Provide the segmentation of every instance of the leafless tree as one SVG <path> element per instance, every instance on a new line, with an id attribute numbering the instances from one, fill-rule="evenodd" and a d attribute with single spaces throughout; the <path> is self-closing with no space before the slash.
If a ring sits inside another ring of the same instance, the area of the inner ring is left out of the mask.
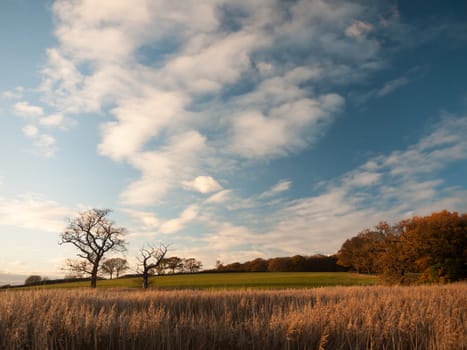
<path id="1" fill-rule="evenodd" d="M 68 272 L 66 276 L 68 278 L 82 278 L 87 275 L 91 275 L 92 273 L 92 266 L 93 266 L 89 261 L 81 259 L 66 259 L 64 265 L 61 269 L 62 270 Z"/>
<path id="2" fill-rule="evenodd" d="M 152 246 L 144 247 L 139 250 L 139 255 L 137 258 L 142 268 L 143 284 L 143 288 L 146 289 L 149 287 L 149 276 L 152 270 L 156 269 L 160 265 L 164 258 L 168 250 L 168 246 L 161 244 L 158 246 Z"/>
<path id="3" fill-rule="evenodd" d="M 126 250 L 126 243 L 123 237 L 126 233 L 126 229 L 122 227 L 115 227 L 114 223 L 106 217 L 111 212 L 110 209 L 93 209 L 82 212 L 76 217 L 69 220 L 69 224 L 65 231 L 60 236 L 59 244 L 72 243 L 80 252 L 76 255 L 82 259 L 76 268 L 83 267 L 82 271 L 91 275 L 91 288 L 95 288 L 98 274 L 99 268 L 104 256 L 107 252 L 122 252 Z M 90 271 L 87 269 L 91 267 Z"/>
<path id="4" fill-rule="evenodd" d="M 129 266 L 127 260 L 123 258 L 109 258 L 111 259 L 106 259 L 102 262 L 101 266 L 101 270 L 105 273 L 109 274 L 110 278 L 111 280 L 112 278 L 114 273 L 116 274 L 116 278 L 119 278 L 120 274 L 121 273 L 129 269 Z"/>

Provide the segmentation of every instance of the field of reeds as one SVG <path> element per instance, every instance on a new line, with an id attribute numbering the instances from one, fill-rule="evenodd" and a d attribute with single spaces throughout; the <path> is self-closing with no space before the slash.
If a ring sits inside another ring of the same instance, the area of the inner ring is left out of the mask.
<path id="1" fill-rule="evenodd" d="M 114 289 L 91 290 L 87 289 L 59 290 L 8 290 L 0 293 L 0 349 L 244 349 L 451 349 L 459 350 L 467 348 L 467 283 L 440 286 L 394 287 L 376 286 L 330 287 L 313 289 L 275 290 L 212 291 L 188 290 L 164 291 L 153 290 L 145 291 Z"/>

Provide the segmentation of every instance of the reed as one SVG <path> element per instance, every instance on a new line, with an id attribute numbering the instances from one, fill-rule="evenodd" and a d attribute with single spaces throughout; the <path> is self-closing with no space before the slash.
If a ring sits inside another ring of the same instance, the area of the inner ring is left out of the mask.
<path id="1" fill-rule="evenodd" d="M 0 349 L 245 349 L 467 349 L 467 283 L 438 286 L 396 287 L 375 286 L 369 287 L 330 287 L 314 289 L 288 290 L 210 291 L 178 290 L 174 291 L 96 290 L 87 289 L 6 291 L 0 293 Z"/>

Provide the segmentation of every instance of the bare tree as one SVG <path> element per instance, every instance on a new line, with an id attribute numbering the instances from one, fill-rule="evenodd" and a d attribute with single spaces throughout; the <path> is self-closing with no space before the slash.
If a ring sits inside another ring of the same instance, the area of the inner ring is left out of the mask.
<path id="1" fill-rule="evenodd" d="M 92 273 L 92 266 L 93 266 L 89 261 L 80 259 L 66 259 L 64 265 L 61 269 L 61 270 L 69 272 L 68 273 L 66 277 L 69 278 L 82 278 L 87 275 L 91 275 Z"/>
<path id="2" fill-rule="evenodd" d="M 60 240 L 59 244 L 70 243 L 76 247 L 80 252 L 76 255 L 83 261 L 90 264 L 91 270 L 87 272 L 87 266 L 85 272 L 91 274 L 91 288 L 95 288 L 100 265 L 105 254 L 110 251 L 117 252 L 122 252 L 126 250 L 126 243 L 123 237 L 127 230 L 122 227 L 115 227 L 114 223 L 106 217 L 112 211 L 109 209 L 92 209 L 81 213 L 75 218 L 69 220 L 69 224 L 65 231 L 60 236 Z"/>
<path id="3" fill-rule="evenodd" d="M 161 244 L 158 246 L 150 246 L 143 248 L 139 249 L 139 255 L 137 258 L 142 268 L 143 284 L 143 288 L 146 289 L 149 287 L 149 276 L 152 270 L 156 269 L 160 265 L 164 258 L 168 250 L 168 246 Z"/>
<path id="4" fill-rule="evenodd" d="M 120 273 L 121 273 L 129 269 L 129 266 L 127 260 L 123 258 L 109 258 L 111 259 L 106 259 L 102 262 L 101 266 L 101 270 L 106 273 L 109 274 L 111 280 L 112 278 L 114 273 L 116 274 L 116 278 L 119 278 Z"/>

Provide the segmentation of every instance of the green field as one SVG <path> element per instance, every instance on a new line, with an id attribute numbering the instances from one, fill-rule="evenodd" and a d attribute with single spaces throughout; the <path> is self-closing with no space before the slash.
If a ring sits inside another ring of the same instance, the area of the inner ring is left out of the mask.
<path id="1" fill-rule="evenodd" d="M 379 283 L 379 279 L 375 276 L 341 272 L 288 272 L 280 273 L 267 272 L 263 273 L 216 273 L 169 275 L 157 276 L 151 278 L 151 288 L 164 289 L 270 289 L 293 288 L 308 288 L 328 286 L 373 285 Z M 122 278 L 111 280 L 100 280 L 96 283 L 98 288 L 140 288 L 142 284 L 142 278 Z M 70 288 L 89 287 L 89 282 L 78 282 L 54 284 L 42 286 L 39 288 Z"/>

